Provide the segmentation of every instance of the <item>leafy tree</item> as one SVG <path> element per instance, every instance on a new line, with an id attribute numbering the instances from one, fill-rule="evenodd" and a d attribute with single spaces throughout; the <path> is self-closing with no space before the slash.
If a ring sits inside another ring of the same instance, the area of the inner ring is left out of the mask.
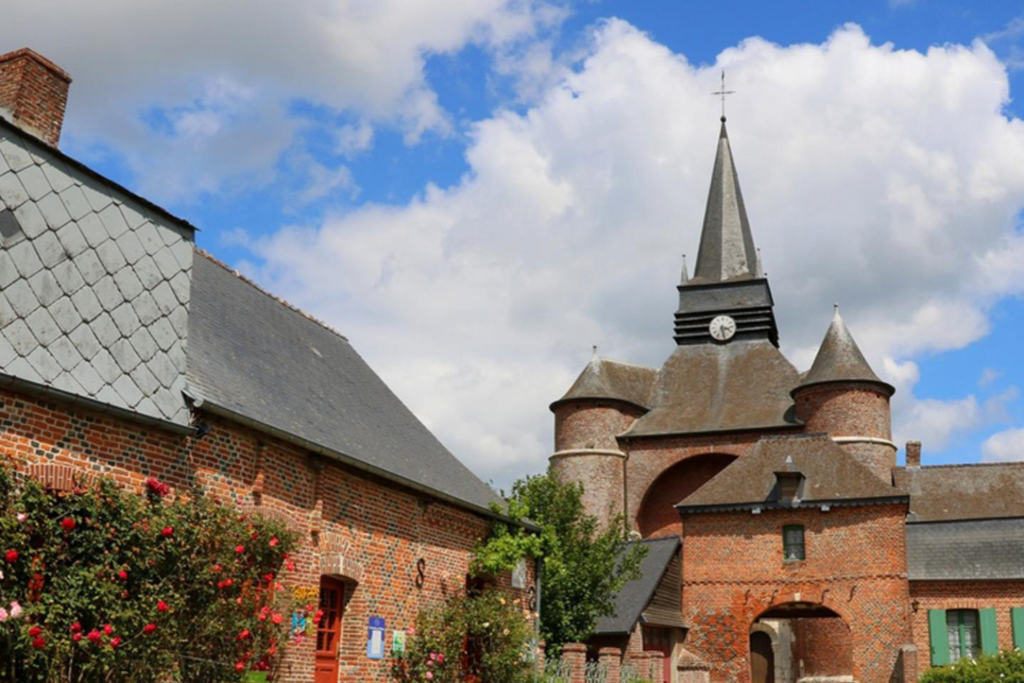
<path id="1" fill-rule="evenodd" d="M 527 520 L 541 528 L 538 533 L 513 524 L 494 523 L 490 537 L 477 546 L 474 570 L 478 573 L 497 573 L 511 569 L 524 557 L 541 558 L 541 633 L 551 651 L 558 650 L 563 643 L 584 641 L 593 634 L 599 619 L 613 612 L 615 596 L 627 582 L 640 578 L 640 564 L 647 551 L 641 544 L 628 544 L 622 515 L 618 516 L 603 528 L 597 518 L 586 513 L 582 500 L 582 484 L 562 482 L 552 474 L 529 476 L 514 483 L 506 510 L 497 510 L 514 519 Z"/>

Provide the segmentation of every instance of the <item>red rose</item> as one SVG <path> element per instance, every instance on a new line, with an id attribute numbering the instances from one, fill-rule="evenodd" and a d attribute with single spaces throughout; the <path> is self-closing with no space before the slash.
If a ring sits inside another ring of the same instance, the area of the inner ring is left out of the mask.
<path id="1" fill-rule="evenodd" d="M 113 631 L 112 625 L 108 623 L 103 626 L 103 631 L 105 635 L 111 635 Z"/>
<path id="2" fill-rule="evenodd" d="M 79 642 L 82 638 L 82 634 L 80 633 L 74 633 L 72 637 L 73 641 L 75 642 Z"/>
<path id="3" fill-rule="evenodd" d="M 80 632 L 82 628 L 80 622 L 74 622 L 70 627 L 71 632 L 74 633 L 78 633 Z"/>
<path id="4" fill-rule="evenodd" d="M 227 587 L 231 587 L 233 584 L 233 579 L 229 578 L 223 582 L 226 588 Z"/>
<path id="5" fill-rule="evenodd" d="M 13 564 L 18 560 L 19 555 L 18 551 L 12 549 L 7 551 L 5 558 L 7 562 Z"/>
<path id="6" fill-rule="evenodd" d="M 274 538 L 270 539 L 269 544 L 270 547 L 274 547 L 278 545 L 279 541 L 275 536 Z"/>
<path id="7" fill-rule="evenodd" d="M 34 625 L 29 629 L 28 633 L 30 637 L 35 638 L 39 637 L 42 633 L 42 629 L 38 625 Z"/>
<path id="8" fill-rule="evenodd" d="M 157 604 L 157 608 L 159 612 L 166 612 L 169 608 L 167 603 L 163 600 L 159 600 Z"/>
<path id="9" fill-rule="evenodd" d="M 245 552 L 245 547 L 242 545 L 237 545 L 235 551 L 237 554 L 241 554 Z"/>
<path id="10" fill-rule="evenodd" d="M 174 532 L 173 527 L 167 526 L 162 529 L 161 533 L 164 538 L 168 538 L 172 536 Z"/>
<path id="11" fill-rule="evenodd" d="M 235 670 L 239 672 L 243 672 L 245 670 L 246 666 L 244 662 L 242 661 L 238 661 L 235 665 Z"/>
<path id="12" fill-rule="evenodd" d="M 128 578 L 128 574 L 125 570 L 121 570 L 118 575 L 122 580 L 127 580 Z"/>
<path id="13" fill-rule="evenodd" d="M 217 564 L 216 563 L 213 567 L 213 571 L 215 572 L 219 572 L 223 569 L 221 565 Z"/>
<path id="14" fill-rule="evenodd" d="M 102 637 L 99 631 L 94 628 L 87 636 L 88 640 L 93 643 L 97 644 L 101 641 Z"/>
<path id="15" fill-rule="evenodd" d="M 295 570 L 295 566 L 293 562 L 289 560 L 286 564 L 286 569 L 289 571 L 293 571 Z"/>
<path id="16" fill-rule="evenodd" d="M 117 648 L 121 642 L 121 641 L 120 637 L 114 637 L 110 642 L 109 644 L 111 648 Z"/>
<path id="17" fill-rule="evenodd" d="M 149 478 L 146 482 L 147 489 L 152 494 L 162 498 L 168 494 L 170 490 L 168 485 L 154 478 Z"/>
<path id="18" fill-rule="evenodd" d="M 143 627 L 143 633 L 148 634 L 146 635 L 153 633 L 157 628 L 156 624 L 152 623 L 149 623 Z"/>
<path id="19" fill-rule="evenodd" d="M 32 647 L 37 650 L 41 650 L 45 648 L 46 644 L 46 640 L 41 637 L 36 637 L 32 643 Z"/>
<path id="20" fill-rule="evenodd" d="M 76 527 L 76 523 L 74 519 L 70 518 L 66 518 L 61 521 L 61 525 L 63 529 L 67 532 L 73 531 Z"/>

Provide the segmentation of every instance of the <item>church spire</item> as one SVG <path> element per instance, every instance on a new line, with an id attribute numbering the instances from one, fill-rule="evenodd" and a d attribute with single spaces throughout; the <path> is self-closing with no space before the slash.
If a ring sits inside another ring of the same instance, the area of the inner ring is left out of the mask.
<path id="1" fill-rule="evenodd" d="M 723 116 L 717 151 L 705 214 L 696 268 L 691 283 L 699 284 L 758 278 L 758 255 L 754 245 Z"/>

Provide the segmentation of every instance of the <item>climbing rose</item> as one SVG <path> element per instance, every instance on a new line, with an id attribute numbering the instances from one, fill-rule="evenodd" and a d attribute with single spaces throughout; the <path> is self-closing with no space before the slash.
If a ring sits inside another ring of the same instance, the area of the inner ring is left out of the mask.
<path id="1" fill-rule="evenodd" d="M 109 644 L 111 648 L 117 648 L 121 642 L 121 638 L 119 637 L 114 637 L 110 642 Z"/>
<path id="2" fill-rule="evenodd" d="M 149 623 L 143 627 L 143 632 L 146 634 L 151 634 L 156 630 L 157 626 L 153 623 Z"/>
<path id="3" fill-rule="evenodd" d="M 0 623 L 1 623 L 7 620 L 8 616 L 7 610 L 1 607 L 0 608 Z"/>
<path id="4" fill-rule="evenodd" d="M 17 601 L 12 601 L 10 611 L 9 613 L 11 618 L 15 619 L 21 616 L 22 613 L 22 609 L 20 605 Z"/>
<path id="5" fill-rule="evenodd" d="M 172 536 L 174 532 L 173 527 L 168 526 L 163 528 L 161 533 L 164 538 L 168 538 Z"/>
<path id="6" fill-rule="evenodd" d="M 19 554 L 17 550 L 12 549 L 7 551 L 5 558 L 7 562 L 12 564 L 18 560 Z"/>
<path id="7" fill-rule="evenodd" d="M 127 580 L 128 578 L 128 574 L 125 570 L 121 570 L 118 575 L 122 580 Z"/>
<path id="8" fill-rule="evenodd" d="M 41 635 L 42 629 L 38 625 L 34 625 L 29 629 L 28 633 L 30 637 L 35 638 Z"/>
<path id="9" fill-rule="evenodd" d="M 275 547 L 278 545 L 279 541 L 275 536 L 274 538 L 270 539 L 269 544 L 270 547 Z"/>
<path id="10" fill-rule="evenodd" d="M 149 478 L 146 482 L 147 489 L 152 494 L 162 498 L 169 494 L 170 489 L 168 485 L 154 478 Z"/>
<path id="11" fill-rule="evenodd" d="M 108 636 L 112 634 L 113 629 L 111 624 L 108 623 L 104 625 L 103 630 L 104 634 Z"/>
<path id="12" fill-rule="evenodd" d="M 251 632 L 247 629 L 243 629 L 238 635 L 237 637 L 239 640 L 243 640 L 249 637 L 250 633 Z"/>
<path id="13" fill-rule="evenodd" d="M 27 520 L 28 516 L 26 513 L 18 513 L 16 517 L 16 518 L 19 523 L 23 523 Z"/>
<path id="14" fill-rule="evenodd" d="M 82 638 L 82 634 L 80 633 L 74 633 L 71 639 L 75 642 L 79 642 Z"/>
<path id="15" fill-rule="evenodd" d="M 74 622 L 70 627 L 71 632 L 74 633 L 78 633 L 80 632 L 82 628 L 80 622 Z"/>
<path id="16" fill-rule="evenodd" d="M 245 552 L 245 547 L 242 545 L 238 545 L 235 550 L 237 554 L 241 554 Z"/>
<path id="17" fill-rule="evenodd" d="M 159 600 L 157 604 L 157 608 L 159 612 L 166 612 L 168 609 L 168 605 L 165 601 L 161 600 Z"/>
<path id="18" fill-rule="evenodd" d="M 87 636 L 88 640 L 93 643 L 97 644 L 101 641 L 102 637 L 99 631 L 94 628 Z"/>
<path id="19" fill-rule="evenodd" d="M 76 523 L 74 519 L 70 518 L 64 518 L 61 523 L 62 528 L 67 532 L 73 531 L 76 527 Z"/>
<path id="20" fill-rule="evenodd" d="M 37 650 L 41 650 L 45 648 L 46 644 L 46 640 L 41 637 L 36 637 L 32 643 L 32 647 Z"/>

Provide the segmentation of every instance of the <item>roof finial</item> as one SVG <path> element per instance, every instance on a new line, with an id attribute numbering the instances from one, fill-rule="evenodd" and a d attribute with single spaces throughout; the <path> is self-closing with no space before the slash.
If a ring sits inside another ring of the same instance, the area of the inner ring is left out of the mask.
<path id="1" fill-rule="evenodd" d="M 681 275 L 680 284 L 684 285 L 688 283 L 689 281 L 688 267 L 687 265 L 686 254 L 682 254 L 682 270 Z"/>
<path id="2" fill-rule="evenodd" d="M 839 309 L 840 307 L 838 302 L 837 302 L 835 303 L 834 304 L 834 316 L 839 316 Z"/>
<path id="3" fill-rule="evenodd" d="M 754 274 L 756 278 L 764 278 L 765 276 L 763 269 L 762 259 L 761 254 L 761 249 L 756 247 L 756 253 L 755 274 Z"/>
<path id="4" fill-rule="evenodd" d="M 592 361 L 596 363 L 599 359 L 598 354 L 598 347 L 595 343 L 592 347 Z"/>
<path id="5" fill-rule="evenodd" d="M 721 106 L 722 108 L 721 119 L 722 124 L 726 122 L 725 107 L 726 96 L 736 93 L 734 92 L 736 91 L 726 90 L 725 81 L 725 73 L 722 69 L 721 76 L 721 87 L 719 91 L 711 93 L 716 96 L 721 96 Z"/>

